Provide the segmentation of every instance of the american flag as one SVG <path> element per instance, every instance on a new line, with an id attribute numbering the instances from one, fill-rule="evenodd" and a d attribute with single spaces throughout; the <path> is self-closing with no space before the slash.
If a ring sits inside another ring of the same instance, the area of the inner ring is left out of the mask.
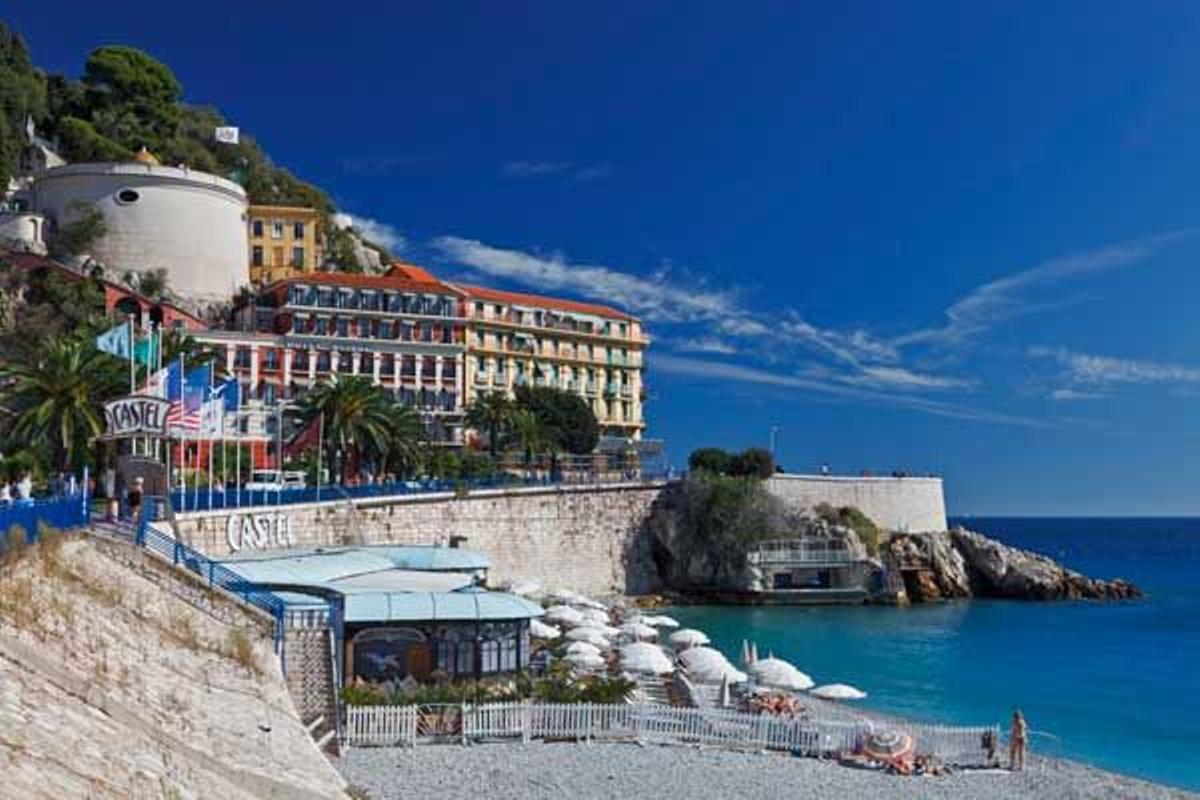
<path id="1" fill-rule="evenodd" d="M 170 402 L 166 418 L 166 422 L 169 429 L 191 431 L 199 431 L 201 414 L 199 409 L 187 411 L 183 399 Z"/>
<path id="2" fill-rule="evenodd" d="M 211 365 L 204 365 L 190 371 L 185 374 L 181 364 L 174 362 L 166 368 L 165 384 L 166 398 L 170 403 L 166 419 L 168 428 L 173 430 L 199 432 L 205 393 L 212 380 Z"/>

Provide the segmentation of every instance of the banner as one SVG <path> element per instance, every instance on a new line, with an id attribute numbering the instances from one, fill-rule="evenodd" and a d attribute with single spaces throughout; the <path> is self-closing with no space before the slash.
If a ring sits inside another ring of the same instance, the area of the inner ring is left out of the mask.
<path id="1" fill-rule="evenodd" d="M 222 143 L 239 144 L 239 128 L 234 126 L 215 127 L 215 140 Z"/>
<path id="2" fill-rule="evenodd" d="M 125 359 L 130 359 L 132 350 L 132 323 L 125 322 L 97 336 L 95 340 L 96 347 L 101 351 Z"/>

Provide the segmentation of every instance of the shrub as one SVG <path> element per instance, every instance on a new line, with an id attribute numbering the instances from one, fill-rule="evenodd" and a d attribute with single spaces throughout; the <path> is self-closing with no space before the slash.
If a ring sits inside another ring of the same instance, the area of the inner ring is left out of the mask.
<path id="1" fill-rule="evenodd" d="M 229 654 L 237 663 L 252 673 L 259 673 L 260 669 L 254 652 L 253 643 L 245 631 L 239 628 L 230 629 L 228 637 Z"/>
<path id="2" fill-rule="evenodd" d="M 697 449 L 690 454 L 688 461 L 690 471 L 705 473 L 712 475 L 734 477 L 753 477 L 765 480 L 776 472 L 776 463 L 771 453 L 763 448 L 749 448 L 739 453 L 731 453 L 720 448 L 706 447 Z"/>
<path id="3" fill-rule="evenodd" d="M 864 546 L 868 554 L 872 556 L 877 555 L 881 541 L 882 531 L 877 524 L 861 511 L 855 507 L 847 506 L 836 508 L 826 502 L 816 505 L 813 510 L 817 517 L 829 523 L 849 528 L 854 531 Z"/>
<path id="4" fill-rule="evenodd" d="M 691 453 L 688 459 L 689 470 L 693 472 L 706 472 L 716 475 L 724 475 L 729 471 L 731 460 L 730 453 L 720 448 L 712 447 L 698 448 Z"/>

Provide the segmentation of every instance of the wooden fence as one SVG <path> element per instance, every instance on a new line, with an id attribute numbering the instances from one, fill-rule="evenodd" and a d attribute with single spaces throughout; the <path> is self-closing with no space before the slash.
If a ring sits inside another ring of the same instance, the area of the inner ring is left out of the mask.
<path id="1" fill-rule="evenodd" d="M 668 744 L 674 743 L 788 751 L 815 757 L 854 749 L 864 736 L 881 727 L 903 730 L 914 737 L 918 753 L 934 755 L 949 764 L 964 766 L 986 765 L 989 759 L 984 740 L 990 733 L 999 742 L 998 727 L 956 727 L 916 724 L 813 720 L 749 714 L 730 710 L 683 708 L 651 704 L 551 704 L 503 703 L 477 706 L 348 706 L 344 736 L 347 746 L 413 746 L 422 741 L 535 740 L 627 740 Z"/>

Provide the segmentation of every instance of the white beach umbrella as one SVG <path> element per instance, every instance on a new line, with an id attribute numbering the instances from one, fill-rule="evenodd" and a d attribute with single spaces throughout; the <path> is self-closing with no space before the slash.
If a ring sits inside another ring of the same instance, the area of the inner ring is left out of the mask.
<path id="1" fill-rule="evenodd" d="M 609 614 L 603 610 L 589 607 L 580 612 L 585 620 L 595 622 L 606 625 L 609 623 Z"/>
<path id="2" fill-rule="evenodd" d="M 621 668 L 634 672 L 654 674 L 666 674 L 674 672 L 674 666 L 670 659 L 662 649 L 655 645 L 643 642 L 636 642 L 623 646 L 619 652 Z"/>
<path id="3" fill-rule="evenodd" d="M 547 593 L 548 598 L 558 603 L 569 604 L 581 597 L 578 593 L 568 589 L 558 588 Z"/>
<path id="4" fill-rule="evenodd" d="M 620 629 L 610 626 L 586 621 L 583 623 L 574 627 L 573 630 L 584 630 L 592 632 L 599 635 L 604 638 L 609 639 L 619 636 L 621 633 Z"/>
<path id="5" fill-rule="evenodd" d="M 574 654 L 569 654 L 564 658 L 575 667 L 586 669 L 596 669 L 604 667 L 606 663 L 605 659 L 600 655 L 589 653 L 576 653 Z"/>
<path id="6" fill-rule="evenodd" d="M 555 605 L 545 611 L 544 619 L 550 622 L 569 624 L 578 624 L 583 622 L 583 618 L 578 610 L 565 605 Z"/>
<path id="7" fill-rule="evenodd" d="M 673 632 L 667 640 L 674 646 L 679 647 L 693 647 L 707 645 L 710 641 L 708 637 L 703 632 L 693 629 L 686 628 Z"/>
<path id="8" fill-rule="evenodd" d="M 575 641 L 566 648 L 566 655 L 589 654 L 597 656 L 601 656 L 601 651 L 599 647 L 587 641 Z"/>
<path id="9" fill-rule="evenodd" d="M 611 646 L 608 640 L 600 633 L 594 629 L 586 628 L 576 628 L 566 632 L 566 638 L 572 641 L 582 641 L 590 643 L 602 650 L 610 649 Z"/>
<path id="10" fill-rule="evenodd" d="M 856 700 L 863 699 L 867 697 L 866 693 L 852 686 L 844 684 L 829 684 L 812 689 L 810 693 L 815 696 L 825 699 L 842 700 Z"/>
<path id="11" fill-rule="evenodd" d="M 662 615 L 644 616 L 642 622 L 655 627 L 676 628 L 680 628 L 680 623 L 671 617 Z"/>
<path id="12" fill-rule="evenodd" d="M 625 622 L 620 628 L 621 633 L 630 638 L 637 640 L 654 640 L 657 636 L 657 629 L 638 622 Z"/>
<path id="13" fill-rule="evenodd" d="M 691 676 L 699 681 L 716 683 L 727 677 L 730 683 L 741 683 L 748 680 L 748 676 L 732 665 L 722 653 L 712 648 L 703 646 L 697 646 L 684 651 L 680 655 L 680 660 Z"/>
<path id="14" fill-rule="evenodd" d="M 803 691 L 811 688 L 815 685 L 812 679 L 787 661 L 771 657 L 751 663 L 749 667 L 749 672 L 758 684 L 774 688 L 795 691 Z"/>
<path id="15" fill-rule="evenodd" d="M 545 623 L 538 619 L 531 619 L 530 624 L 530 634 L 533 638 L 549 640 L 556 639 L 561 636 L 561 630 L 554 626 Z"/>
<path id="16" fill-rule="evenodd" d="M 516 581 L 511 585 L 508 591 L 513 594 L 524 596 L 530 596 L 538 594 L 543 589 L 539 582 L 531 580 Z"/>

